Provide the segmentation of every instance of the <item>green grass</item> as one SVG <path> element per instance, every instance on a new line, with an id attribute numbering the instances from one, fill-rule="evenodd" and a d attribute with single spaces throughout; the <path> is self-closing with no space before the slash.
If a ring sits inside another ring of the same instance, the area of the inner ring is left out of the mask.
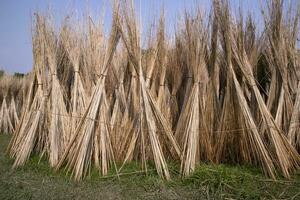
<path id="1" fill-rule="evenodd" d="M 182 180 L 178 174 L 178 164 L 174 163 L 169 164 L 172 175 L 172 181 L 167 182 L 159 178 L 153 170 L 149 171 L 147 176 L 140 173 L 128 175 L 130 173 L 139 170 L 138 163 L 131 163 L 126 166 L 123 171 L 124 174 L 118 179 L 113 171 L 109 172 L 109 177 L 101 177 L 96 170 L 92 170 L 91 175 L 81 182 L 75 182 L 68 176 L 66 176 L 64 171 L 55 172 L 50 168 L 45 159 L 41 159 L 37 156 L 33 156 L 24 167 L 12 171 L 11 168 L 13 161 L 6 156 L 4 152 L 8 144 L 10 137 L 6 135 L 0 135 L 0 199 L 300 199 L 300 175 L 296 174 L 291 180 L 281 179 L 274 181 L 265 178 L 259 169 L 248 166 L 238 166 L 220 165 L 216 166 L 204 164 L 198 167 L 193 175 Z M 150 169 L 154 168 L 152 163 Z"/>

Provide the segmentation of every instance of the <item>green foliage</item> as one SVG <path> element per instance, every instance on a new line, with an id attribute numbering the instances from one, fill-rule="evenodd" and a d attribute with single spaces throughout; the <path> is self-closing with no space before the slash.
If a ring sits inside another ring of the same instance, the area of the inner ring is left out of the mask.
<path id="1" fill-rule="evenodd" d="M 16 72 L 15 74 L 14 72 L 14 77 L 23 78 L 25 74 L 24 73 L 20 73 Z"/>
<path id="2" fill-rule="evenodd" d="M 0 70 L 0 78 L 5 75 L 5 74 L 4 70 Z"/>

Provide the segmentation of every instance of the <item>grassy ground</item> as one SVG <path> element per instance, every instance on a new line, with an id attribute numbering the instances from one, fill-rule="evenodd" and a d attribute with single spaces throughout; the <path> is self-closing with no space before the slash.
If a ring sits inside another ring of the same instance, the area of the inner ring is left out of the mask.
<path id="1" fill-rule="evenodd" d="M 16 170 L 11 170 L 12 162 L 4 153 L 10 137 L 6 135 L 0 135 L 0 199 L 145 199 L 247 199 L 300 199 L 300 174 L 296 174 L 291 180 L 280 179 L 275 182 L 264 177 L 258 169 L 249 167 L 233 166 L 221 165 L 217 166 L 207 165 L 201 165 L 192 176 L 183 180 L 177 174 L 175 165 L 170 164 L 173 175 L 172 181 L 168 182 L 162 180 L 153 172 L 147 176 L 140 174 L 122 175 L 120 180 L 113 176 L 109 178 L 100 178 L 95 171 L 85 180 L 81 182 L 76 182 L 72 180 L 62 172 L 56 173 L 51 170 L 45 160 L 39 161 L 39 157 L 32 157 L 28 163 L 23 167 Z M 129 172 L 136 169 L 136 164 L 130 164 L 125 171 Z"/>

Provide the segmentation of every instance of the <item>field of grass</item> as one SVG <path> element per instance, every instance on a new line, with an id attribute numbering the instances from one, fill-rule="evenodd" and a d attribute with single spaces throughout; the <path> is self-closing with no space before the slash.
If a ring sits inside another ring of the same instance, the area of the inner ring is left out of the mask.
<path id="1" fill-rule="evenodd" d="M 33 156 L 25 166 L 16 170 L 11 170 L 13 161 L 4 153 L 8 144 L 10 137 L 6 135 L 0 135 L 0 199 L 145 199 L 248 199 L 300 199 L 300 173 L 296 174 L 291 180 L 281 179 L 274 181 L 265 178 L 260 170 L 252 167 L 219 165 L 215 166 L 202 164 L 191 177 L 182 180 L 178 174 L 178 167 L 174 164 L 170 166 L 173 176 L 172 181 L 168 182 L 162 180 L 152 171 L 146 176 L 143 174 L 128 174 L 132 171 L 136 170 L 137 166 L 133 163 L 127 166 L 119 180 L 114 174 L 106 178 L 101 178 L 96 171 L 92 172 L 90 177 L 81 182 L 75 182 L 68 176 L 66 176 L 63 170 L 57 173 L 50 169 L 46 161 Z"/>

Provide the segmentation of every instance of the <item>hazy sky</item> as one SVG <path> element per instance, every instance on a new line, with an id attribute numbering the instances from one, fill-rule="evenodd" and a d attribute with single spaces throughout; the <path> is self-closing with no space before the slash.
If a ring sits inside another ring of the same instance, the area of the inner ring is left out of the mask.
<path id="1" fill-rule="evenodd" d="M 32 13 L 37 10 L 44 10 L 50 6 L 52 12 L 53 11 L 57 21 L 69 11 L 73 8 L 79 12 L 82 13 L 89 8 L 93 14 L 100 14 L 104 6 L 108 10 L 110 9 L 109 0 L 0 0 L 0 69 L 4 69 L 7 73 L 22 72 L 29 72 L 32 68 L 31 30 L 31 19 Z M 194 7 L 196 2 L 205 11 L 209 12 L 211 0 L 136 0 L 137 8 L 141 4 L 142 21 L 147 22 L 153 20 L 153 16 L 157 16 L 162 5 L 163 5 L 166 11 L 166 17 L 167 25 L 170 30 L 174 27 L 176 17 L 178 13 L 183 11 L 185 7 L 190 8 Z M 239 2 L 243 2 L 243 7 L 252 11 L 258 15 L 257 10 L 259 10 L 259 0 L 232 0 L 232 5 L 237 9 Z M 106 18 L 109 22 L 109 11 L 107 11 Z"/>

